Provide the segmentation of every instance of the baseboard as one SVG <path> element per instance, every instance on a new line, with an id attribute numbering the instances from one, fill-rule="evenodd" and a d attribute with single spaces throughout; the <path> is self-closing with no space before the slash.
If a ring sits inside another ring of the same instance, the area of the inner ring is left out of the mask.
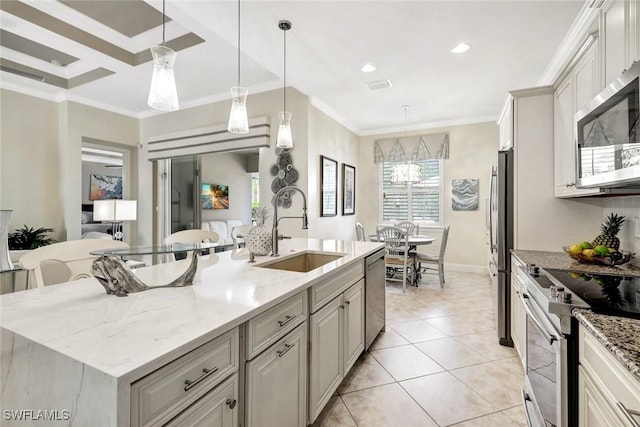
<path id="1" fill-rule="evenodd" d="M 458 272 L 466 272 L 482 274 L 488 274 L 488 268 L 486 267 L 475 265 L 453 264 L 445 262 L 444 267 L 445 271 Z"/>

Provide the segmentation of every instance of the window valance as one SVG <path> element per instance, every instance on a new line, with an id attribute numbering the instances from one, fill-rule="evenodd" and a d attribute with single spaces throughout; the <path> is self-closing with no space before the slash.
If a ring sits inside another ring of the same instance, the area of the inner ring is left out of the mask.
<path id="1" fill-rule="evenodd" d="M 449 142 L 448 133 L 439 133 L 437 134 L 432 134 L 376 140 L 374 144 L 374 162 L 377 163 L 398 161 L 397 162 L 425 160 L 432 159 L 449 159 Z"/>

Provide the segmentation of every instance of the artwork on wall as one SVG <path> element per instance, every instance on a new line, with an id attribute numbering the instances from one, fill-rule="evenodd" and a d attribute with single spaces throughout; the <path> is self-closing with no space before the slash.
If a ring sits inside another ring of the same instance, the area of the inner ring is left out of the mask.
<path id="1" fill-rule="evenodd" d="M 201 209 L 229 209 L 229 189 L 227 185 L 202 184 L 201 189 Z"/>
<path id="2" fill-rule="evenodd" d="M 353 215 L 355 212 L 355 167 L 348 165 L 343 163 L 343 184 L 342 188 L 343 194 L 342 215 Z"/>
<path id="3" fill-rule="evenodd" d="M 479 190 L 478 179 L 454 179 L 452 182 L 452 210 L 457 211 L 476 211 L 479 207 Z"/>
<path id="4" fill-rule="evenodd" d="M 293 167 L 292 160 L 291 149 L 286 149 L 276 148 L 276 154 L 277 156 L 276 163 L 271 166 L 270 170 L 270 174 L 274 177 L 271 185 L 271 189 L 274 194 L 271 204 L 274 205 L 275 199 L 275 194 L 281 189 L 288 186 L 295 186 L 295 184 L 298 179 L 298 171 Z M 291 198 L 293 192 L 286 191 L 280 196 L 277 202 L 279 207 L 286 209 L 291 206 Z"/>
<path id="5" fill-rule="evenodd" d="M 337 181 L 338 177 L 337 168 L 337 162 L 327 157 L 321 155 L 321 164 L 320 171 L 321 175 L 320 179 L 321 187 L 321 217 L 337 216 Z"/>
<path id="6" fill-rule="evenodd" d="M 121 176 L 95 175 L 91 173 L 90 178 L 89 200 L 93 201 L 95 200 L 122 199 L 122 186 L 123 182 Z"/>

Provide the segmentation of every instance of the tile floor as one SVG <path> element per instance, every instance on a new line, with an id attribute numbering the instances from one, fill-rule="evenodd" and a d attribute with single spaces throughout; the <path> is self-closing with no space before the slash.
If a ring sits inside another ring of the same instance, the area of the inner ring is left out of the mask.
<path id="1" fill-rule="evenodd" d="M 476 427 L 526 426 L 520 399 L 520 391 L 523 381 L 523 369 L 515 350 L 497 344 L 492 290 L 488 276 L 472 273 L 447 273 L 445 288 L 440 289 L 436 275 L 424 276 L 418 288 L 408 287 L 404 295 L 398 282 L 387 282 L 387 330 L 379 336 L 370 350 L 362 356 L 340 386 L 314 425 L 324 427 L 379 427 L 435 427 L 439 426 Z"/>

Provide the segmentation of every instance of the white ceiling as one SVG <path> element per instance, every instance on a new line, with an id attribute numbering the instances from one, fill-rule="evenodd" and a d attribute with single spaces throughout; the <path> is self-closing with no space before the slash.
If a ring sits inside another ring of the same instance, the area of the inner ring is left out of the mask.
<path id="1" fill-rule="evenodd" d="M 314 104 L 360 135 L 405 129 L 402 105 L 409 105 L 406 129 L 497 119 L 508 91 L 536 85 L 584 4 L 583 0 L 422 1 L 382 0 L 374 1 L 293 1 L 242 0 L 242 85 L 250 89 L 248 108 L 251 115 L 251 93 L 282 87 L 283 61 L 283 35 L 276 25 L 281 18 L 292 21 L 292 28 L 287 34 L 287 84 L 310 96 Z M 65 89 L 6 72 L 0 72 L 0 87 L 57 99 L 71 99 L 139 117 L 155 114 L 146 104 L 152 67 L 150 62 L 133 66 L 1 10 L 0 28 L 77 57 L 78 61 L 63 67 L 0 46 L 0 57 L 36 69 L 67 78 L 101 67 L 116 73 L 70 89 Z M 206 42 L 179 51 L 175 71 L 181 108 L 229 98 L 229 88 L 236 84 L 237 1 L 167 0 L 167 41 L 192 31 Z M 55 0 L 26 1 L 31 6 L 133 53 L 140 52 L 161 41 L 162 34 L 160 26 L 133 37 L 126 36 Z M 366 82 L 390 78 L 394 87 L 375 91 L 367 89 Z M 464 54 L 453 55 L 449 50 L 460 41 L 468 42 L 472 48 Z M 378 70 L 364 74 L 359 68 L 366 63 L 373 63 Z M 146 0 L 154 8 L 162 10 L 162 1 Z"/>

